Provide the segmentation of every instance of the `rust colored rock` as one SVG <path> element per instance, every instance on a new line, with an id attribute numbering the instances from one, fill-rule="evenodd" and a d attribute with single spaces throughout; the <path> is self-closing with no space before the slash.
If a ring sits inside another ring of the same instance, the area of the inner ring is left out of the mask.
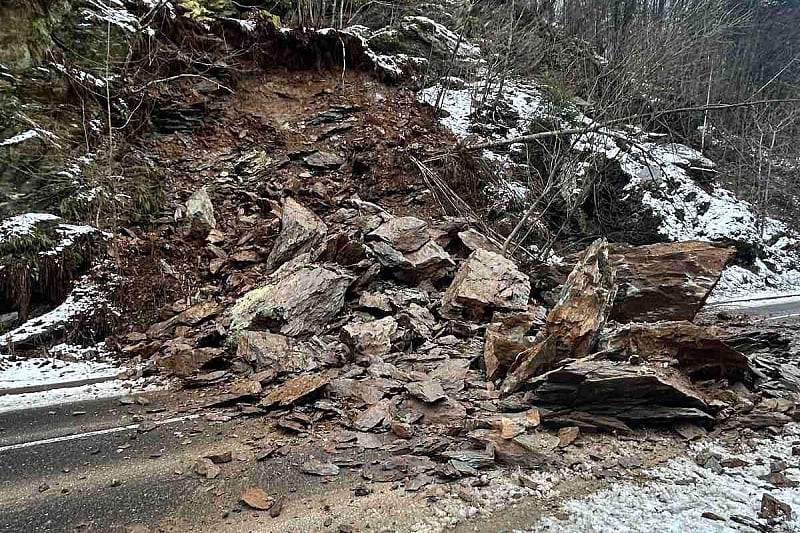
<path id="1" fill-rule="evenodd" d="M 483 356 L 487 380 L 492 381 L 504 377 L 506 372 L 520 353 L 531 347 L 532 339 L 528 333 L 535 323 L 543 321 L 544 310 L 541 314 L 534 311 L 527 311 L 523 312 L 495 313 L 491 323 L 486 330 Z"/>
<path id="2" fill-rule="evenodd" d="M 558 436 L 559 442 L 558 446 L 562 448 L 567 446 L 571 444 L 576 440 L 579 435 L 580 431 L 578 427 L 574 426 L 560 428 L 558 432 Z"/>
<path id="3" fill-rule="evenodd" d="M 291 198 L 285 199 L 281 215 L 281 231 L 267 259 L 267 267 L 271 270 L 302 253 L 314 251 L 323 240 L 327 232 L 327 225 L 312 212 Z"/>
<path id="4" fill-rule="evenodd" d="M 519 271 L 514 262 L 496 253 L 480 249 L 472 253 L 459 270 L 442 299 L 442 313 L 445 317 L 456 319 L 465 317 L 473 319 L 481 319 L 488 316 L 494 311 L 523 311 L 527 309 L 530 292 L 530 282 L 527 276 Z"/>
<path id="5" fill-rule="evenodd" d="M 321 374 L 306 374 L 290 380 L 272 389 L 268 395 L 261 400 L 260 405 L 262 407 L 269 408 L 278 405 L 282 407 L 288 406 L 312 394 L 326 386 L 330 381 L 331 378 L 327 375 Z"/>
<path id="6" fill-rule="evenodd" d="M 254 487 L 245 487 L 242 492 L 241 499 L 245 504 L 254 509 L 259 510 L 268 510 L 273 506 L 275 499 L 267 494 L 264 490 L 258 487 Z"/>
<path id="7" fill-rule="evenodd" d="M 792 509 L 790 505 L 777 499 L 768 493 L 763 493 L 759 515 L 762 519 L 773 519 L 781 517 L 790 518 L 792 517 Z"/>
<path id="8" fill-rule="evenodd" d="M 616 279 L 618 289 L 610 319 L 620 322 L 644 322 L 692 320 L 716 285 L 724 268 L 735 255 L 735 249 L 701 241 L 685 241 L 632 247 L 618 244 L 609 245 L 609 261 L 617 270 Z M 568 274 L 568 262 L 564 265 L 539 267 L 532 275 L 538 289 L 545 290 L 563 284 Z"/>
<path id="9" fill-rule="evenodd" d="M 220 348 L 209 347 L 193 349 L 187 345 L 182 345 L 186 348 L 171 350 L 169 354 L 156 358 L 156 367 L 166 370 L 175 375 L 180 377 L 184 377 L 188 376 L 215 358 L 220 357 L 224 354 L 223 350 Z"/>
<path id="10" fill-rule="evenodd" d="M 399 217 L 391 219 L 383 224 L 368 236 L 372 238 L 378 239 L 389 244 L 395 249 L 404 253 L 413 252 L 420 249 L 426 243 L 431 240 L 428 230 L 428 226 L 426 222 L 417 218 L 416 217 Z"/>
<path id="11" fill-rule="evenodd" d="M 628 324 L 609 334 L 603 341 L 603 349 L 619 354 L 614 357 L 625 359 L 635 356 L 652 363 L 669 364 L 676 361 L 678 367 L 690 376 L 700 379 L 721 379 L 727 376 L 741 377 L 748 369 L 748 361 L 745 355 L 731 347 L 721 338 L 724 334 L 722 330 L 709 326 L 699 326 L 686 321 L 638 324 Z"/>
<path id="12" fill-rule="evenodd" d="M 699 241 L 674 242 L 635 247 L 625 247 L 615 246 L 610 255 L 610 260 L 617 270 L 618 292 L 610 319 L 621 322 L 639 321 L 648 322 L 667 320 L 692 320 L 716 285 L 723 269 L 732 259 L 735 254 L 735 248 L 718 246 L 711 243 Z"/>
<path id="13" fill-rule="evenodd" d="M 599 239 L 589 246 L 569 276 L 563 288 L 557 305 L 547 314 L 545 326 L 539 332 L 532 347 L 519 355 L 503 383 L 502 390 L 505 394 L 513 393 L 525 382 L 554 368 L 561 361 L 567 358 L 583 358 L 592 351 L 605 324 L 615 297 L 615 271 L 608 261 L 608 247 L 605 239 Z"/>

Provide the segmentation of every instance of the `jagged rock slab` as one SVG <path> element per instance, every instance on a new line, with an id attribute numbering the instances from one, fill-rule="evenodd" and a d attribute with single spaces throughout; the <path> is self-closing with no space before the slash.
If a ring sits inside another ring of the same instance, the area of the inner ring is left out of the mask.
<path id="1" fill-rule="evenodd" d="M 368 237 L 380 240 L 391 245 L 395 249 L 404 253 L 413 252 L 420 249 L 426 243 L 431 240 L 428 230 L 428 224 L 424 221 L 414 217 L 407 216 L 405 217 L 398 217 L 391 219 L 369 234 Z"/>
<path id="2" fill-rule="evenodd" d="M 459 270 L 442 299 L 442 314 L 449 318 L 456 319 L 465 317 L 473 319 L 479 319 L 487 316 L 494 311 L 523 311 L 527 309 L 530 292 L 530 282 L 527 276 L 518 270 L 514 262 L 496 253 L 480 249 L 472 253 Z"/>
<path id="3" fill-rule="evenodd" d="M 283 384 L 276 387 L 271 390 L 268 395 L 261 400 L 260 406 L 264 408 L 270 408 L 274 406 L 286 407 L 320 390 L 328 384 L 331 379 L 331 375 L 327 374 L 306 374 L 289 380 Z"/>
<path id="4" fill-rule="evenodd" d="M 430 379 L 425 381 L 417 381 L 405 384 L 405 387 L 409 394 L 422 401 L 429 404 L 443 400 L 447 397 L 441 385 L 438 381 Z"/>
<path id="5" fill-rule="evenodd" d="M 639 324 L 628 324 L 608 334 L 603 341 L 603 348 L 616 353 L 618 358 L 625 359 L 635 356 L 652 363 L 674 364 L 692 377 L 707 379 L 721 379 L 725 377 L 742 377 L 748 369 L 748 360 L 746 356 L 730 346 L 722 339 L 724 331 L 708 326 L 699 326 L 686 321 Z"/>
<path id="6" fill-rule="evenodd" d="M 316 151 L 303 158 L 303 161 L 306 166 L 316 169 L 333 170 L 337 169 L 342 166 L 345 162 L 341 157 L 333 153 L 325 151 Z"/>
<path id="7" fill-rule="evenodd" d="M 533 338 L 528 335 L 534 324 L 544 322 L 544 313 L 539 314 L 529 311 L 524 312 L 496 313 L 486 330 L 483 357 L 487 380 L 492 381 L 503 377 L 520 353 L 531 347 Z"/>
<path id="8" fill-rule="evenodd" d="M 306 252 L 311 252 L 318 248 L 327 233 L 327 225 L 312 212 L 291 198 L 285 199 L 281 215 L 281 231 L 267 259 L 267 268 L 271 270 L 281 265 L 286 261 Z"/>
<path id="9" fill-rule="evenodd" d="M 157 358 L 155 362 L 157 367 L 168 371 L 177 376 L 186 377 L 202 367 L 202 366 L 223 355 L 223 349 L 214 347 L 194 348 L 184 344 L 177 344 L 172 348 L 168 349 L 166 354 Z"/>
<path id="10" fill-rule="evenodd" d="M 204 301 L 196 304 L 176 315 L 164 321 L 154 324 L 148 328 L 147 335 L 152 338 L 171 334 L 174 328 L 182 325 L 194 327 L 215 316 L 223 311 L 223 307 L 218 303 L 211 301 Z"/>
<path id="11" fill-rule="evenodd" d="M 319 368 L 319 363 L 314 357 L 312 352 L 306 344 L 283 335 L 260 331 L 245 331 L 239 336 L 237 348 L 237 357 L 254 365 L 256 369 L 271 369 L 279 374 L 288 373 L 313 371 Z"/>
<path id="12" fill-rule="evenodd" d="M 598 414 L 633 423 L 656 423 L 679 420 L 691 420 L 703 423 L 712 422 L 711 409 L 703 397 L 694 387 L 686 376 L 677 370 L 655 366 L 636 365 L 604 360 L 591 360 L 587 358 L 570 363 L 559 369 L 549 372 L 537 381 L 541 382 L 532 395 L 532 402 L 552 410 L 572 410 Z"/>
<path id="13" fill-rule="evenodd" d="M 610 245 L 609 260 L 616 270 L 617 293 L 611 313 L 610 319 L 620 322 L 643 322 L 692 320 L 716 285 L 724 268 L 735 254 L 735 249 L 700 241 L 685 241 L 640 246 Z M 539 266 L 532 275 L 536 289 L 545 292 L 564 283 L 569 273 L 569 260 L 562 265 Z"/>
<path id="14" fill-rule="evenodd" d="M 264 286 L 251 290 L 239 299 L 229 312 L 231 337 L 235 338 L 243 331 L 249 329 L 263 329 L 291 336 L 320 333 L 328 322 L 338 315 L 344 305 L 344 294 L 354 277 L 333 265 L 287 265 L 286 269 L 279 269 Z"/>
<path id="15" fill-rule="evenodd" d="M 402 281 L 413 283 L 428 278 L 435 280 L 441 278 L 454 268 L 454 264 L 449 254 L 431 238 L 427 230 L 427 222 L 411 217 L 391 218 L 367 236 L 375 241 L 370 245 L 373 253 L 383 267 L 391 271 L 393 275 Z"/>
<path id="16" fill-rule="evenodd" d="M 393 340 L 397 332 L 398 326 L 396 320 L 392 317 L 386 317 L 381 319 L 363 323 L 352 323 L 343 327 L 340 332 L 340 338 L 348 347 L 353 356 L 360 356 L 373 357 L 387 354 L 391 349 Z"/>
<path id="17" fill-rule="evenodd" d="M 502 391 L 507 394 L 515 391 L 528 380 L 553 368 L 561 361 L 567 358 L 582 358 L 589 354 L 595 346 L 613 304 L 615 293 L 615 271 L 608 261 L 608 245 L 604 239 L 597 239 L 586 251 L 569 276 L 563 288 L 557 305 L 547 314 L 545 326 L 537 335 L 534 345 L 528 350 L 519 355 L 502 385 Z"/>
<path id="18" fill-rule="evenodd" d="M 617 270 L 618 293 L 610 318 L 619 322 L 637 321 L 642 322 L 692 320 L 716 285 L 724 268 L 735 256 L 735 248 L 718 246 L 711 243 L 699 241 L 674 242 L 635 247 L 625 247 L 615 246 L 610 255 L 610 260 Z"/>
<path id="19" fill-rule="evenodd" d="M 203 234 L 208 234 L 212 229 L 216 228 L 216 221 L 214 212 L 214 208 L 206 187 L 202 187 L 193 193 L 187 201 L 186 206 L 186 218 L 189 225 L 192 230 Z"/>

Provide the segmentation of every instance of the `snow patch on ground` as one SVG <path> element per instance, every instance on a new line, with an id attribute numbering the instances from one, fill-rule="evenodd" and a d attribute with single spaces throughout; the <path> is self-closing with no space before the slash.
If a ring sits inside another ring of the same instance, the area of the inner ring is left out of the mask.
<path id="1" fill-rule="evenodd" d="M 738 450 L 703 444 L 693 445 L 693 454 L 706 450 L 720 455 L 723 459 L 735 457 L 748 462 L 747 466 L 725 469 L 720 473 L 698 465 L 690 459 L 683 456 L 647 473 L 655 481 L 641 485 L 629 481 L 618 483 L 588 498 L 573 500 L 564 504 L 565 520 L 546 518 L 527 531 L 534 532 L 556 531 L 561 532 L 613 531 L 650 533 L 654 531 L 679 533 L 686 531 L 718 532 L 755 530 L 729 520 L 737 515 L 757 522 L 767 530 L 778 532 L 800 531 L 800 488 L 776 488 L 759 477 L 769 474 L 771 463 L 777 460 L 784 460 L 790 467 L 783 472 L 791 479 L 800 479 L 800 470 L 792 453 L 793 443 L 800 439 L 800 425 L 791 424 L 786 426 L 783 436 L 754 440 L 749 446 L 743 442 Z M 793 507 L 794 513 L 792 519 L 770 524 L 758 517 L 762 497 L 765 492 Z M 711 512 L 723 517 L 726 521 L 715 521 L 700 516 L 705 512 Z"/>
<path id="2" fill-rule="evenodd" d="M 19 410 L 46 407 L 52 405 L 62 405 L 68 403 L 106 398 L 110 398 L 161 389 L 157 384 L 148 384 L 145 380 L 125 381 L 117 379 L 94 384 L 75 387 L 61 388 L 40 392 L 20 394 L 12 394 L 0 396 L 0 413 Z"/>
<path id="3" fill-rule="evenodd" d="M 54 358 L 33 358 L 7 363 L 6 368 L 0 370 L 0 394 L 6 389 L 11 389 L 35 386 L 55 385 L 66 382 L 98 378 L 113 378 L 119 373 L 119 369 L 114 365 L 108 363 L 89 361 L 66 361 Z"/>
<path id="4" fill-rule="evenodd" d="M 7 349 L 14 344 L 33 343 L 53 335 L 62 330 L 68 325 L 89 319 L 104 312 L 114 312 L 104 293 L 99 287 L 91 283 L 79 283 L 70 293 L 63 303 L 47 313 L 29 320 L 18 327 L 0 336 L 0 350 Z"/>
<path id="5" fill-rule="evenodd" d="M 19 144 L 27 140 L 34 138 L 40 138 L 44 136 L 43 133 L 50 133 L 48 132 L 44 132 L 44 130 L 30 129 L 13 136 L 2 141 L 0 141 L 0 147 L 5 146 L 9 146 Z"/>
<path id="6" fill-rule="evenodd" d="M 61 219 L 58 216 L 47 213 L 27 213 L 8 218 L 0 222 L 0 244 L 31 234 L 38 223 L 49 221 L 56 221 Z"/>

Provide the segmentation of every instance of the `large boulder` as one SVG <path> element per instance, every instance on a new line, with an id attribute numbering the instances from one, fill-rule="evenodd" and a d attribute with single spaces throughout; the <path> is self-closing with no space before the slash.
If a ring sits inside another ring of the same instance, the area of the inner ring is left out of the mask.
<path id="1" fill-rule="evenodd" d="M 237 357 L 252 364 L 257 369 L 270 369 L 279 374 L 288 373 L 299 373 L 318 369 L 319 365 L 311 350 L 305 343 L 283 335 L 262 331 L 245 331 L 239 336 L 237 348 Z"/>
<path id="2" fill-rule="evenodd" d="M 598 239 L 587 248 L 566 281 L 557 304 L 547 315 L 545 326 L 538 332 L 534 345 L 528 350 L 519 355 L 502 385 L 503 393 L 512 393 L 529 379 L 552 369 L 561 361 L 568 358 L 581 358 L 589 354 L 596 345 L 613 304 L 615 293 L 615 271 L 608 259 L 608 245 L 604 239 Z"/>
<path id="3" fill-rule="evenodd" d="M 581 412 L 613 417 L 628 423 L 660 423 L 687 420 L 704 423 L 713 423 L 712 411 L 702 394 L 697 391 L 686 376 L 676 369 L 663 368 L 658 365 L 634 365 L 611 361 L 585 359 L 572 362 L 543 376 L 531 399 L 535 404 L 555 411 L 574 410 Z"/>
<path id="4" fill-rule="evenodd" d="M 281 216 L 281 231 L 267 259 L 267 267 L 271 270 L 302 253 L 314 251 L 324 239 L 327 232 L 327 225 L 312 212 L 291 198 L 285 199 Z"/>
<path id="5" fill-rule="evenodd" d="M 487 317 L 494 311 L 523 311 L 527 309 L 530 292 L 530 283 L 528 277 L 518 270 L 514 262 L 494 252 L 480 249 L 472 253 L 460 269 L 442 299 L 442 314 L 449 318 L 456 319 L 465 317 L 473 319 L 481 319 Z"/>
<path id="6" fill-rule="evenodd" d="M 425 279 L 437 280 L 448 274 L 456 266 L 449 254 L 428 235 L 427 222 L 411 217 L 392 218 L 367 236 L 372 240 L 371 249 L 381 265 L 399 279 L 406 282 L 415 283 Z"/>
<path id="7" fill-rule="evenodd" d="M 406 216 L 391 219 L 372 232 L 369 236 L 391 244 L 397 250 L 404 252 L 413 252 L 420 249 L 426 243 L 431 240 L 428 230 L 428 226 L 426 222 L 420 219 L 414 217 Z"/>
<path id="8" fill-rule="evenodd" d="M 733 247 L 724 247 L 701 241 L 674 242 L 635 247 L 622 247 L 617 244 L 608 257 L 617 270 L 618 291 L 610 318 L 620 322 L 651 322 L 665 320 L 692 320 L 716 285 L 724 268 L 733 258 L 736 252 Z"/>
<path id="9" fill-rule="evenodd" d="M 617 293 L 611 313 L 610 319 L 620 322 L 644 322 L 692 320 L 715 287 L 725 266 L 730 262 L 735 254 L 736 249 L 702 241 L 685 241 L 638 246 L 615 244 L 609 245 L 609 260 L 616 270 Z M 541 265 L 534 270 L 532 277 L 535 289 L 545 295 L 564 283 L 575 261 L 566 260 L 563 265 Z"/>
<path id="10" fill-rule="evenodd" d="M 340 338 L 348 347 L 353 356 L 377 357 L 387 354 L 391 350 L 392 344 L 399 326 L 393 317 L 386 317 L 381 319 L 362 323 L 352 323 L 345 326 L 341 329 Z"/>
<path id="11" fill-rule="evenodd" d="M 213 205 L 206 187 L 202 187 L 193 193 L 187 201 L 186 206 L 186 218 L 189 225 L 192 230 L 202 234 L 208 234 L 212 229 L 216 228 L 216 222 Z"/>
<path id="12" fill-rule="evenodd" d="M 702 379 L 721 379 L 725 377 L 742 378 L 748 367 L 748 360 L 746 356 L 726 343 L 723 339 L 725 332 L 715 327 L 696 325 L 687 321 L 675 322 L 637 323 L 625 325 L 605 336 L 602 345 L 604 351 L 613 353 L 615 358 L 627 360 L 634 356 L 651 363 L 666 366 L 676 366 L 693 378 Z"/>
<path id="13" fill-rule="evenodd" d="M 344 305 L 345 292 L 352 281 L 353 276 L 334 265 L 319 265 L 305 264 L 299 261 L 286 265 L 271 276 L 267 283 L 244 294 L 228 312 L 231 338 L 237 340 L 242 331 L 253 329 L 272 331 L 291 336 L 318 334 L 322 332 L 328 322 L 338 315 Z"/>

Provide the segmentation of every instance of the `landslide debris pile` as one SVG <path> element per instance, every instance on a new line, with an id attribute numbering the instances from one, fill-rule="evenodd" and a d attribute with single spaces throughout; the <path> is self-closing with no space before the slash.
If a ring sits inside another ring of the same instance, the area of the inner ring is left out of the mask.
<path id="1" fill-rule="evenodd" d="M 207 406 L 227 408 L 235 416 L 270 416 L 281 430 L 302 435 L 323 424 L 335 429 L 342 450 L 356 442 L 375 442 L 401 456 L 403 465 L 370 472 L 383 480 L 427 476 L 433 471 L 448 479 L 469 475 L 496 462 L 529 465 L 546 461 L 546 451 L 569 444 L 582 430 L 627 434 L 642 424 L 672 424 L 688 435 L 718 424 L 754 427 L 780 427 L 795 416 L 794 401 L 770 399 L 782 391 L 759 391 L 760 376 L 723 330 L 690 322 L 735 250 L 699 241 L 620 248 L 598 239 L 578 257 L 548 310 L 530 288 L 541 281 L 541 272 L 524 273 L 512 260 L 493 251 L 494 245 L 459 218 L 432 224 L 413 216 L 394 216 L 378 205 L 353 197 L 339 200 L 338 207 L 323 217 L 290 196 L 276 207 L 281 231 L 265 258 L 271 273 L 233 298 L 174 303 L 161 309 L 161 322 L 119 339 L 123 352 L 150 365 L 144 372 L 160 371 L 180 377 L 187 388 L 206 387 L 213 398 Z M 189 209 L 207 222 L 193 225 L 205 240 L 222 245 L 213 224 L 213 206 L 205 195 L 202 209 Z M 334 453 L 323 470 L 355 465 Z M 547 430 L 560 429 L 558 439 Z"/>

